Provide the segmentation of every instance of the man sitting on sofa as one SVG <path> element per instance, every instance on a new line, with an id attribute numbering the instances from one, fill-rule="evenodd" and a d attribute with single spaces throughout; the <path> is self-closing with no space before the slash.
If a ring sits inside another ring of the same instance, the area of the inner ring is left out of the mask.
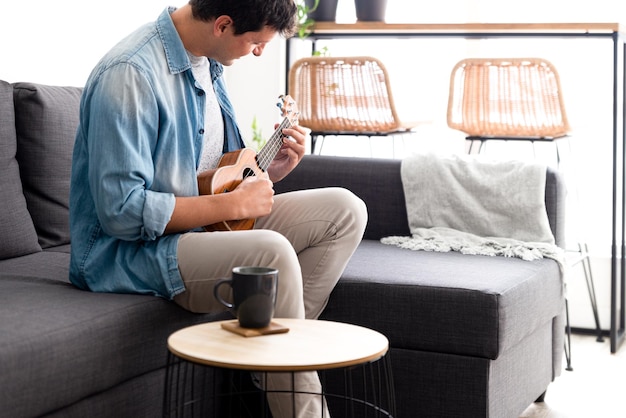
<path id="1" fill-rule="evenodd" d="M 300 162 L 305 150 L 304 129 L 296 125 L 281 130 L 282 143 L 265 176 L 250 176 L 229 193 L 199 195 L 196 177 L 201 171 L 216 168 L 223 153 L 238 150 L 244 146 L 222 78 L 223 67 L 250 53 L 260 57 L 266 44 L 278 34 L 290 37 L 296 27 L 296 7 L 293 0 L 192 0 L 181 8 L 165 10 L 155 22 L 145 25 L 117 44 L 96 66 L 86 84 L 80 106 L 80 120 L 74 148 L 70 195 L 71 251 L 70 280 L 78 287 L 90 291 L 148 294 L 170 299 L 192 312 L 214 312 L 223 308 L 212 296 L 215 281 L 230 275 L 233 267 L 245 264 L 278 268 L 280 277 L 275 316 L 294 318 L 318 318 L 349 259 L 361 239 L 367 219 L 365 204 L 348 190 L 335 188 L 303 191 L 274 196 L 272 182 L 281 180 Z M 222 232 L 202 232 L 202 226 L 238 219 L 257 219 L 254 229 Z M 320 416 L 323 405 L 319 397 L 303 395 L 296 399 L 297 416 Z M 298 373 L 296 390 L 319 392 L 319 381 L 315 373 Z M 291 416 L 291 401 L 274 395 L 268 398 L 274 417 Z M 283 383 L 280 376 L 266 384 L 280 390 Z"/>

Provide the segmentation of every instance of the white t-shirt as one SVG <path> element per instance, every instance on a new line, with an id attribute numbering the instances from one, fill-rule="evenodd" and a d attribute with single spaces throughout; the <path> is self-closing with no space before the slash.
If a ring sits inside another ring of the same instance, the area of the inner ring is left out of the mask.
<path id="1" fill-rule="evenodd" d="M 197 57 L 187 52 L 192 65 L 192 72 L 195 78 L 205 92 L 206 104 L 204 111 L 204 138 L 202 152 L 197 172 L 200 173 L 209 169 L 216 168 L 223 153 L 224 133 L 224 127 L 220 109 L 211 80 L 209 60 L 205 57 Z"/>

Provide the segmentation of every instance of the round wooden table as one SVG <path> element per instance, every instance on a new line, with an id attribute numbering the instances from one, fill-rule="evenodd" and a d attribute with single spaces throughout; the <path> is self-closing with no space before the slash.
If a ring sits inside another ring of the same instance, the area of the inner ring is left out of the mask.
<path id="1" fill-rule="evenodd" d="M 395 403 L 391 370 L 387 353 L 389 345 L 387 338 L 374 330 L 354 325 L 330 321 L 277 318 L 272 321 L 275 326 L 272 334 L 245 336 L 226 329 L 235 325 L 237 321 L 223 321 L 206 323 L 185 328 L 171 334 L 168 340 L 169 357 L 164 402 L 165 416 L 216 416 L 259 417 L 269 413 L 263 392 L 253 386 L 248 371 L 262 373 L 318 371 L 323 389 L 321 394 L 327 399 L 331 416 L 376 417 L 392 417 L 395 413 Z M 246 415 L 252 398 L 252 404 L 261 401 L 263 405 Z"/>

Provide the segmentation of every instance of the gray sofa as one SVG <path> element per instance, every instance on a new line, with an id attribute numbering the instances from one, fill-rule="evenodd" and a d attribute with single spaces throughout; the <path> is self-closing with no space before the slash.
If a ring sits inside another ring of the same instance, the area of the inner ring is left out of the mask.
<path id="1" fill-rule="evenodd" d="M 228 318 L 229 314 L 202 315 L 190 314 L 169 301 L 149 296 L 92 293 L 78 290 L 68 282 L 69 241 L 68 222 L 68 198 L 70 163 L 81 89 L 76 88 L 0 82 L 0 180 L 3 192 L 0 214 L 0 417 L 161 417 L 167 359 L 166 338 L 171 332 L 191 324 Z M 307 156 L 291 176 L 276 185 L 277 192 L 334 185 L 347 187 L 366 200 L 370 217 L 365 237 L 333 293 L 322 318 L 364 325 L 384 333 L 390 340 L 398 417 L 515 417 L 545 392 L 550 382 L 560 374 L 563 351 L 564 297 L 557 264 L 547 259 L 530 262 L 508 258 L 411 251 L 381 244 L 378 239 L 386 235 L 408 235 L 399 160 Z M 564 188 L 560 176 L 550 170 L 547 177 L 546 200 L 550 223 L 559 244 L 563 242 L 563 214 Z"/>

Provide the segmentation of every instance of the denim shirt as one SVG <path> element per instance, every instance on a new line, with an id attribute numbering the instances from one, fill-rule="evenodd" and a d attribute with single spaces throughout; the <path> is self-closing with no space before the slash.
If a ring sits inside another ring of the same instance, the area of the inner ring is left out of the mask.
<path id="1" fill-rule="evenodd" d="M 204 92 L 193 77 L 188 56 L 170 17 L 173 8 L 168 8 L 153 22 L 142 27 L 116 45 L 96 66 L 86 83 L 80 105 L 80 117 L 73 154 L 70 196 L 71 259 L 70 266 L 70 281 L 79 288 L 99 292 L 150 294 L 170 299 L 185 289 L 177 263 L 177 245 L 180 234 L 163 235 L 175 207 L 175 196 L 198 196 L 196 170 L 202 152 L 205 97 Z M 221 64 L 211 61 L 211 75 L 216 95 L 221 108 L 225 131 L 224 152 L 244 147 L 221 76 L 223 71 Z"/>

